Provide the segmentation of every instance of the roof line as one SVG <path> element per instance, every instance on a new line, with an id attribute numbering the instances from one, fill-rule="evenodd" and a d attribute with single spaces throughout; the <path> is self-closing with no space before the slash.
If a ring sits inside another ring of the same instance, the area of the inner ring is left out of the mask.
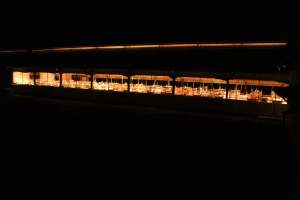
<path id="1" fill-rule="evenodd" d="M 197 48 L 229 48 L 238 47 L 242 48 L 253 47 L 257 48 L 274 47 L 283 47 L 287 46 L 287 42 L 242 42 L 244 43 L 238 42 L 240 43 L 187 43 L 175 44 L 177 43 L 171 44 L 146 44 L 124 45 L 113 45 L 91 46 L 87 46 L 69 47 L 47 48 L 43 49 L 23 50 L 10 50 L 0 51 L 0 53 L 10 53 L 31 52 L 35 53 L 44 52 L 59 52 L 80 51 L 103 50 L 107 50 L 130 49 L 143 49 L 166 48 L 188 48 L 192 47 Z"/>

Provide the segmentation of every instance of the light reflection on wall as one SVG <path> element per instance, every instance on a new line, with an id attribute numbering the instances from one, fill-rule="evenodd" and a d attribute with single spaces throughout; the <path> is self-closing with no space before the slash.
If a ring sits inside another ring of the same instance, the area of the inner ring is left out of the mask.
<path id="1" fill-rule="evenodd" d="M 212 78 L 208 78 L 188 77 L 178 77 L 177 79 L 176 77 L 176 82 L 175 95 L 194 96 L 200 96 L 216 98 L 226 98 L 226 81 L 224 80 Z"/>
<path id="2" fill-rule="evenodd" d="M 131 76 L 130 88 L 130 92 L 143 93 L 163 94 L 172 94 L 172 83 L 171 85 L 172 80 L 173 79 L 168 76 L 160 76 L 142 75 L 133 75 L 135 76 Z"/>
<path id="3" fill-rule="evenodd" d="M 128 91 L 128 79 L 126 76 L 122 75 L 114 74 L 115 75 L 109 74 L 94 74 L 93 79 L 93 89 L 97 90 L 110 91 L 123 92 Z"/>
<path id="4" fill-rule="evenodd" d="M 14 71 L 13 74 L 12 81 L 14 85 L 29 85 L 44 86 L 72 88 L 91 89 L 92 85 L 94 90 L 121 92 L 142 93 L 146 93 L 172 95 L 174 90 L 174 95 L 183 96 L 199 96 L 204 97 L 236 100 L 262 102 L 270 103 L 277 102 L 282 104 L 286 104 L 286 101 L 274 92 L 274 88 L 279 87 L 288 87 L 290 84 L 275 81 L 255 80 L 237 79 L 225 80 L 214 78 L 192 77 L 177 77 L 174 84 L 172 78 L 168 76 L 146 75 L 131 75 L 129 81 L 127 76 L 119 74 L 99 74 L 69 73 L 62 73 L 62 80 L 60 80 L 60 73 L 40 72 L 24 72 Z"/>

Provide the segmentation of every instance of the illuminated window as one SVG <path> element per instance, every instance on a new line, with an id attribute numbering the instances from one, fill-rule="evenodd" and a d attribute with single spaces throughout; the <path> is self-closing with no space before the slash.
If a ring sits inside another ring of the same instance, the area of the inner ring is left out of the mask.
<path id="1" fill-rule="evenodd" d="M 46 86 L 59 87 L 60 85 L 60 77 L 58 73 L 50 73 L 44 72 L 40 72 L 35 74 L 37 75 L 36 78 L 36 85 L 41 86 Z"/>
<path id="2" fill-rule="evenodd" d="M 126 76 L 114 74 L 115 75 L 109 74 L 94 74 L 93 87 L 93 89 L 98 90 L 106 91 L 110 91 L 123 92 L 128 91 L 128 79 Z"/>
<path id="3" fill-rule="evenodd" d="M 188 96 L 200 96 L 204 97 L 226 99 L 248 101 L 271 103 L 276 102 L 283 104 L 288 104 L 284 99 L 274 92 L 274 88 L 283 87 L 287 87 L 290 85 L 282 82 L 274 81 L 239 79 L 235 79 L 229 80 L 227 88 L 227 81 L 215 78 L 189 77 L 177 77 L 175 80 L 175 95 Z M 127 76 L 116 74 L 93 74 L 93 80 L 91 80 L 91 75 L 80 73 L 64 73 L 62 76 L 62 86 L 68 88 L 90 89 L 92 84 L 94 90 L 125 92 L 129 90 L 133 93 L 169 94 L 172 94 L 173 88 L 173 79 L 168 76 L 144 75 L 132 75 L 129 80 Z M 40 72 L 23 72 L 13 71 L 13 84 L 20 85 L 28 85 L 45 86 L 60 87 L 60 73 Z M 226 88 L 228 89 L 226 93 Z"/>
<path id="4" fill-rule="evenodd" d="M 62 76 L 62 83 L 63 87 L 70 88 L 90 89 L 91 86 L 90 75 L 85 74 L 73 73 L 64 73 Z"/>
<path id="5" fill-rule="evenodd" d="M 273 88 L 278 87 L 288 87 L 288 84 L 286 83 L 279 82 L 275 81 L 253 80 L 245 80 L 235 79 L 233 80 L 229 80 L 229 84 L 230 84 L 228 93 L 228 97 L 229 99 L 238 100 L 250 101 L 267 102 L 265 103 L 280 102 L 286 105 L 286 103 L 283 98 L 282 98 L 276 94 L 273 90 Z"/>
<path id="6" fill-rule="evenodd" d="M 13 84 L 20 85 L 34 85 L 33 73 L 31 72 L 13 72 Z"/>
<path id="7" fill-rule="evenodd" d="M 212 78 L 187 77 L 177 77 L 176 80 L 175 95 L 194 96 L 199 96 L 217 98 L 226 98 L 226 81 L 224 80 Z"/>
<path id="8" fill-rule="evenodd" d="M 160 76 L 142 75 L 135 75 L 131 77 L 130 88 L 130 92 L 143 93 L 163 94 L 172 94 L 172 78 L 171 78 L 167 76 Z"/>

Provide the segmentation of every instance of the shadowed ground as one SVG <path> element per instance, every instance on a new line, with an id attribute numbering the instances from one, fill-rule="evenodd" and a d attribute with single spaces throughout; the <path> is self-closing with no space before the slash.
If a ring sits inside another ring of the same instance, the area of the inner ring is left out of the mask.
<path id="1" fill-rule="evenodd" d="M 234 115 L 167 110 L 130 105 L 115 105 L 31 97 L 13 96 L 1 97 L 0 111 L 3 117 L 1 122 L 3 128 L 7 154 L 14 154 L 14 160 L 22 166 L 18 173 L 25 175 L 27 167 L 38 160 L 38 165 L 34 167 L 44 175 L 37 178 L 50 188 L 60 188 L 78 183 L 97 183 L 99 179 L 107 181 L 106 187 L 113 191 L 214 191 L 218 190 L 233 191 L 279 191 L 296 190 L 296 177 L 292 169 L 295 165 L 292 156 L 289 152 L 290 147 L 287 138 L 287 130 L 283 128 L 282 120 L 267 119 Z"/>

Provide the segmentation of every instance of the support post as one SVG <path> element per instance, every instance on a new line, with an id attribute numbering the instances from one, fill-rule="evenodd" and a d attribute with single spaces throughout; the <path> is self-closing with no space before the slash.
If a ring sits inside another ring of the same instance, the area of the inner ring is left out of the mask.
<path id="1" fill-rule="evenodd" d="M 127 92 L 130 93 L 130 85 L 131 79 L 131 75 L 128 75 L 127 88 Z"/>
<path id="2" fill-rule="evenodd" d="M 226 101 L 228 99 L 229 89 L 229 79 L 226 79 Z"/>
<path id="3" fill-rule="evenodd" d="M 172 80 L 172 94 L 174 97 L 175 93 L 176 82 L 176 78 L 174 75 L 172 78 L 173 82 Z"/>
<path id="4" fill-rule="evenodd" d="M 33 75 L 33 80 L 34 84 L 32 85 L 36 86 L 36 72 L 34 70 Z"/>
<path id="5" fill-rule="evenodd" d="M 60 83 L 59 85 L 60 89 L 63 85 L 62 84 L 62 73 L 63 72 L 59 71 L 59 79 Z"/>
<path id="6" fill-rule="evenodd" d="M 90 85 L 90 89 L 93 90 L 94 74 L 92 69 L 90 73 L 90 80 L 91 78 L 90 82 L 91 80 Z"/>

